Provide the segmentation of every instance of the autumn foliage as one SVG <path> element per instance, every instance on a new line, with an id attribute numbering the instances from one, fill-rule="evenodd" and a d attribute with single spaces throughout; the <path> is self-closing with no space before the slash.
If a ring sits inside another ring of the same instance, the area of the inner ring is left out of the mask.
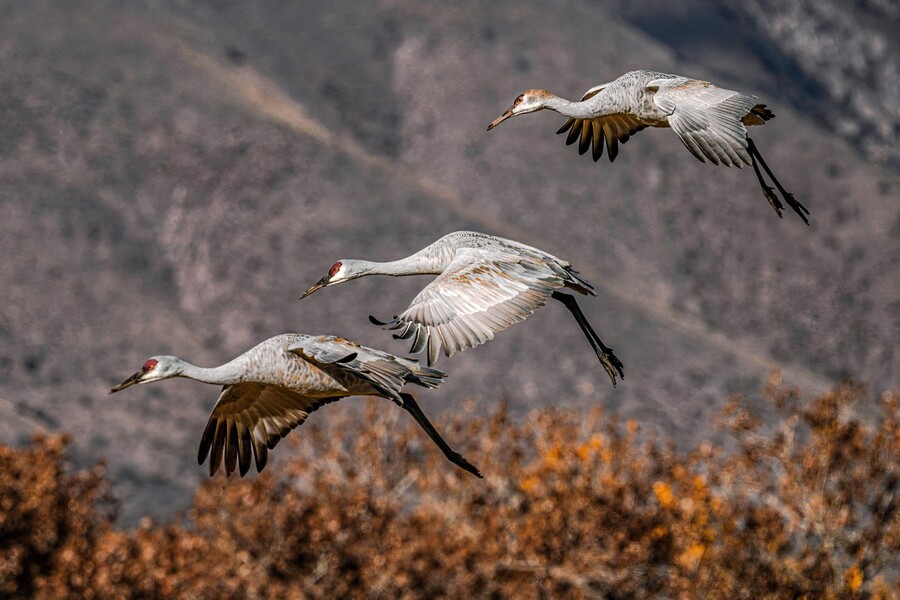
<path id="1" fill-rule="evenodd" d="M 64 437 L 38 437 L 29 449 L 0 448 L 0 596 L 51 598 L 189 597 L 196 598 L 404 597 L 538 597 L 897 598 L 900 548 L 898 395 L 885 394 L 877 417 L 860 420 L 854 406 L 869 401 L 864 390 L 849 383 L 811 400 L 779 387 L 774 377 L 767 394 L 781 414 L 777 427 L 764 429 L 737 398 L 728 405 L 719 422 L 736 440 L 726 450 L 708 443 L 691 452 L 680 452 L 629 422 L 623 424 L 596 411 L 591 415 L 547 409 L 515 421 L 501 408 L 487 418 L 440 423 L 443 431 L 486 476 L 480 481 L 447 463 L 410 421 L 369 408 L 366 420 L 335 410 L 332 420 L 308 423 L 265 474 L 253 480 L 215 478 L 197 490 L 194 507 L 183 520 L 166 526 L 145 522 L 132 532 L 114 526 L 115 510 L 101 467 L 73 473 L 66 469 Z"/>

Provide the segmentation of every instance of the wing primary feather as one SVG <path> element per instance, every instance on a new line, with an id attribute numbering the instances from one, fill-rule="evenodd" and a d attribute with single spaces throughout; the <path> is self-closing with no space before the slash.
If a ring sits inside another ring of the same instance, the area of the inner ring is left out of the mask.
<path id="1" fill-rule="evenodd" d="M 223 455 L 225 443 L 227 423 L 225 419 L 218 419 L 216 425 L 216 429 L 214 437 L 214 442 L 209 460 L 209 477 L 214 476 L 220 467 Z"/>
<path id="2" fill-rule="evenodd" d="M 575 118 L 568 118 L 566 122 L 557 130 L 556 134 L 558 135 L 566 132 L 572 127 L 575 122 Z"/>
<path id="3" fill-rule="evenodd" d="M 371 315 L 369 315 L 368 320 L 373 324 L 379 326 L 387 326 L 391 323 L 381 321 L 375 317 Z"/>
<path id="4" fill-rule="evenodd" d="M 260 473 L 266 466 L 268 456 L 268 452 L 265 440 L 265 428 L 263 424 L 259 423 L 253 433 L 251 438 L 253 442 L 253 450 L 257 473 Z M 257 437 L 255 430 L 262 428 L 261 434 L 262 438 Z"/>
<path id="5" fill-rule="evenodd" d="M 593 130 L 592 123 L 588 121 L 583 122 L 578 151 L 580 155 L 584 155 L 590 147 L 593 135 Z"/>
<path id="6" fill-rule="evenodd" d="M 198 453 L 198 465 L 202 465 L 208 456 L 215 437 L 217 421 L 210 417 L 202 435 Z"/>
<path id="7" fill-rule="evenodd" d="M 244 477 L 249 470 L 252 462 L 252 446 L 250 436 L 250 431 L 244 422 L 237 424 L 238 453 L 240 477 Z"/>
<path id="8" fill-rule="evenodd" d="M 593 144 L 592 157 L 595 163 L 603 156 L 604 143 L 602 132 L 602 127 L 598 121 L 592 121 L 593 139 Z"/>
<path id="9" fill-rule="evenodd" d="M 427 335 L 425 332 L 425 328 L 421 327 L 417 327 L 415 331 L 415 335 L 413 343 L 409 353 L 416 354 L 422 351 L 425 347 L 427 343 Z"/>
<path id="10" fill-rule="evenodd" d="M 610 162 L 612 163 L 618 155 L 618 142 L 612 130 L 611 124 L 604 124 L 603 128 L 607 146 L 607 154 Z"/>
<path id="11" fill-rule="evenodd" d="M 584 121 L 580 120 L 575 120 L 569 133 L 566 139 L 566 145 L 571 145 L 575 143 L 579 138 Z"/>
<path id="12" fill-rule="evenodd" d="M 229 477 L 234 472 L 237 465 L 237 461 L 238 447 L 236 425 L 233 421 L 227 420 L 227 437 L 225 445 L 225 462 L 226 476 Z"/>

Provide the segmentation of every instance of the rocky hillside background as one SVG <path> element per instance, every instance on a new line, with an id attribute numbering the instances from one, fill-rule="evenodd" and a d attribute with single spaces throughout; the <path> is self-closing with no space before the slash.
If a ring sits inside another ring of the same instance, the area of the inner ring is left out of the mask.
<path id="1" fill-rule="evenodd" d="M 267 336 L 286 331 L 334 333 L 400 353 L 408 347 L 367 322 L 368 313 L 387 318 L 405 306 L 427 279 L 368 279 L 318 293 L 300 303 L 298 296 L 339 258 L 391 259 L 407 255 L 448 231 L 470 228 L 520 240 L 566 257 L 597 286 L 600 298 L 581 302 L 599 333 L 625 362 L 626 379 L 614 390 L 566 310 L 551 306 L 483 347 L 438 364 L 452 373 L 446 387 L 418 395 L 428 413 L 457 412 L 467 397 L 480 409 L 508 397 L 515 412 L 553 403 L 580 407 L 600 404 L 690 446 L 714 433 L 708 423 L 730 393 L 756 394 L 774 367 L 790 384 L 815 393 L 848 376 L 868 382 L 872 399 L 898 381 L 900 222 L 899 208 L 896 13 L 889 2 L 690 3 L 670 7 L 618 2 L 372 2 L 338 1 L 329 3 L 281 2 L 4 3 L 0 31 L 0 370 L 0 442 L 18 442 L 37 427 L 74 433 L 76 458 L 87 464 L 105 456 L 128 522 L 145 513 L 162 517 L 186 506 L 203 471 L 194 464 L 196 445 L 217 394 L 213 387 L 177 380 L 108 397 L 105 393 L 154 354 L 176 354 L 204 366 L 223 362 Z M 553 134 L 562 120 L 549 112 L 510 121 L 488 134 L 483 129 L 526 87 L 546 87 L 568 98 L 634 67 L 677 72 L 758 94 L 779 116 L 753 137 L 781 179 L 813 213 L 810 228 L 791 214 L 779 221 L 761 196 L 752 171 L 711 167 L 692 159 L 669 131 L 644 131 L 623 147 L 615 164 L 591 162 Z M 354 400 L 321 410 L 322 422 Z"/>

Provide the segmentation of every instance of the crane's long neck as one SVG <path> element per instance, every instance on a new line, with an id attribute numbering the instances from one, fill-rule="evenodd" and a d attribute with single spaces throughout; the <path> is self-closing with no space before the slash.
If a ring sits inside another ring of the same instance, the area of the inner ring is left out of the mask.
<path id="1" fill-rule="evenodd" d="M 361 260 L 357 262 L 357 267 L 362 274 L 369 275 L 405 276 L 427 274 L 440 274 L 445 267 L 444 260 L 437 256 L 425 255 L 420 252 L 403 259 L 385 262 L 377 262 Z"/>
<path id="2" fill-rule="evenodd" d="M 602 92 L 587 100 L 579 102 L 575 102 L 553 95 L 547 97 L 544 101 L 544 107 L 559 113 L 565 116 L 580 119 L 586 119 L 599 117 L 620 112 L 620 107 Z"/>
<path id="3" fill-rule="evenodd" d="M 179 376 L 206 383 L 221 385 L 229 385 L 241 382 L 246 369 L 244 364 L 236 359 L 217 367 L 207 368 L 197 366 L 182 360 L 182 370 Z"/>

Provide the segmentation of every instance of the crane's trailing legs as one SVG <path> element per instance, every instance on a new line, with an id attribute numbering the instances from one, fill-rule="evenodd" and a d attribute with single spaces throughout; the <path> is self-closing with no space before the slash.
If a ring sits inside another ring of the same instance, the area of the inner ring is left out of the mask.
<path id="1" fill-rule="evenodd" d="M 572 313 L 595 352 L 605 370 L 610 377 L 614 386 L 617 384 L 616 373 L 624 380 L 623 365 L 611 348 L 607 347 L 600 339 L 589 323 L 572 295 L 554 291 L 551 297 L 560 302 Z"/>
<path id="2" fill-rule="evenodd" d="M 412 395 L 405 393 L 399 393 L 403 402 L 397 402 L 401 407 L 408 411 L 434 442 L 442 451 L 448 460 L 465 470 L 479 478 L 483 477 L 477 468 L 471 464 L 461 455 L 450 448 L 424 414 Z"/>
<path id="3" fill-rule="evenodd" d="M 769 168 L 752 139 L 747 137 L 748 151 L 751 156 L 751 163 L 766 198 L 779 217 L 783 217 L 781 211 L 784 207 L 775 194 L 773 189 L 767 185 L 757 164 L 757 160 L 783 197 L 785 201 L 801 218 L 809 226 L 809 221 L 806 215 L 810 214 L 808 210 L 798 201 L 794 198 L 793 194 L 787 191 L 780 183 Z"/>

